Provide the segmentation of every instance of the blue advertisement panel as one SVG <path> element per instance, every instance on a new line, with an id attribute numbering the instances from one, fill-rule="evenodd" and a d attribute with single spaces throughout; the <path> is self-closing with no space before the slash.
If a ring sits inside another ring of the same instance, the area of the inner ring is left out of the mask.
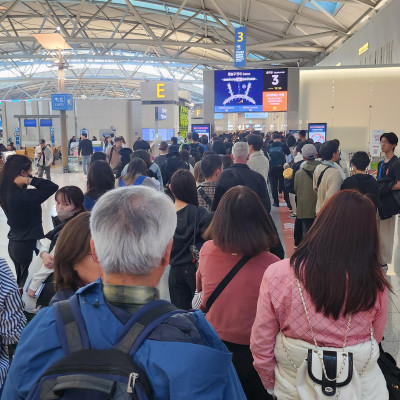
<path id="1" fill-rule="evenodd" d="M 192 124 L 191 128 L 192 132 L 194 132 L 198 133 L 200 137 L 203 135 L 208 135 L 206 136 L 210 137 L 210 124 Z"/>
<path id="2" fill-rule="evenodd" d="M 215 71 L 215 113 L 232 112 L 263 112 L 263 70 L 245 70 L 243 71 Z"/>
<path id="3" fill-rule="evenodd" d="M 15 137 L 16 146 L 20 146 L 20 137 L 18 136 Z"/>
<path id="4" fill-rule="evenodd" d="M 238 27 L 240 28 L 235 28 L 235 49 L 234 64 L 236 68 L 246 67 L 246 28 L 244 27 Z"/>
<path id="5" fill-rule="evenodd" d="M 52 105 L 52 109 L 62 111 L 73 110 L 73 98 L 72 94 L 52 94 L 51 97 Z"/>
<path id="6" fill-rule="evenodd" d="M 142 139 L 146 141 L 154 141 L 155 139 L 155 129 L 153 128 L 142 128 Z"/>
<path id="7" fill-rule="evenodd" d="M 162 141 L 169 141 L 174 135 L 174 129 L 158 129 L 158 137 L 161 138 Z"/>
<path id="8" fill-rule="evenodd" d="M 327 125 L 326 123 L 309 123 L 308 125 L 309 139 L 313 139 L 315 143 L 316 142 L 324 143 L 326 141 Z"/>
<path id="9" fill-rule="evenodd" d="M 35 127 L 37 126 L 37 122 L 36 119 L 24 119 L 24 127 Z"/>
<path id="10" fill-rule="evenodd" d="M 40 127 L 52 127 L 52 119 L 40 119 Z"/>

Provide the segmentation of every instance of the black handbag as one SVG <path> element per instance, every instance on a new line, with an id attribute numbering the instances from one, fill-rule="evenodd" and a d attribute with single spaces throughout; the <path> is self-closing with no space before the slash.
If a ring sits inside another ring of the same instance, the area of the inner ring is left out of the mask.
<path id="1" fill-rule="evenodd" d="M 392 356 L 388 353 L 383 350 L 381 343 L 379 344 L 380 354 L 378 360 L 378 364 L 385 378 L 389 394 L 389 400 L 400 400 L 400 370 L 397 366 L 396 362 Z"/>

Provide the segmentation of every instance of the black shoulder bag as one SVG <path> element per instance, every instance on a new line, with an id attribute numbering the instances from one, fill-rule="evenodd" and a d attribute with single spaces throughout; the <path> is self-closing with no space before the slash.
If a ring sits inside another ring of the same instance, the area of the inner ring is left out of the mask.
<path id="1" fill-rule="evenodd" d="M 207 195 L 201 185 L 197 189 L 198 192 L 202 198 L 206 203 L 210 208 L 212 206 L 212 202 L 211 198 Z"/>
<path id="2" fill-rule="evenodd" d="M 194 230 L 194 234 L 193 243 L 190 247 L 189 249 L 192 256 L 192 262 L 195 266 L 196 270 L 198 269 L 199 263 L 199 251 L 197 247 L 196 246 L 196 241 L 197 225 L 198 213 L 198 209 L 196 209 L 195 219 Z"/>
<path id="3" fill-rule="evenodd" d="M 230 282 L 237 274 L 242 268 L 252 257 L 250 256 L 243 256 L 238 262 L 229 272 L 219 284 L 209 297 L 206 303 L 206 306 L 205 313 L 207 313 L 213 304 L 222 292 Z"/>

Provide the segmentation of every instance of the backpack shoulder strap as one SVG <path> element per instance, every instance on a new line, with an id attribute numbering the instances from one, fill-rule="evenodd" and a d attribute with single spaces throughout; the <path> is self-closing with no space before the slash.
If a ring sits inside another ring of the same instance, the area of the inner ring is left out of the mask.
<path id="1" fill-rule="evenodd" d="M 201 185 L 197 189 L 198 192 L 202 198 L 206 203 L 207 205 L 211 207 L 212 203 L 212 202 L 211 198 L 207 195 Z"/>
<path id="2" fill-rule="evenodd" d="M 318 189 L 321 183 L 322 179 L 324 175 L 327 170 L 327 169 L 332 168 L 333 168 L 332 166 L 328 165 L 327 168 L 326 168 L 323 170 L 318 178 L 317 185 L 317 189 Z"/>
<path id="3" fill-rule="evenodd" d="M 138 177 L 135 181 L 133 185 L 141 185 L 145 179 L 147 177 L 143 175 L 142 175 Z"/>
<path id="4" fill-rule="evenodd" d="M 136 352 L 151 332 L 158 326 L 164 322 L 170 317 L 176 314 L 185 313 L 188 311 L 178 309 L 172 304 L 163 300 L 156 300 L 146 305 L 131 317 L 125 326 L 115 347 L 119 350 L 133 357 Z"/>
<path id="5" fill-rule="evenodd" d="M 59 302 L 54 305 L 54 310 L 56 321 L 57 331 L 60 342 L 64 352 L 66 355 L 78 351 L 85 349 L 89 349 L 90 347 L 86 324 L 82 315 L 80 308 L 79 300 L 77 295 L 73 295 L 69 300 Z"/>
<path id="6" fill-rule="evenodd" d="M 303 169 L 303 170 L 307 175 L 308 176 L 309 176 L 312 181 L 313 179 L 313 174 L 309 171 Z"/>

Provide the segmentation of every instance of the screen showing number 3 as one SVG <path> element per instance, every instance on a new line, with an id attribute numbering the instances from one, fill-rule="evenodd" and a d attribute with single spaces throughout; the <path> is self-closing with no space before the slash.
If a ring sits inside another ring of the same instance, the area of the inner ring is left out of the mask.
<path id="1" fill-rule="evenodd" d="M 277 85 L 279 84 L 279 75 L 272 75 L 273 80 L 272 81 L 272 85 L 276 86 Z"/>

